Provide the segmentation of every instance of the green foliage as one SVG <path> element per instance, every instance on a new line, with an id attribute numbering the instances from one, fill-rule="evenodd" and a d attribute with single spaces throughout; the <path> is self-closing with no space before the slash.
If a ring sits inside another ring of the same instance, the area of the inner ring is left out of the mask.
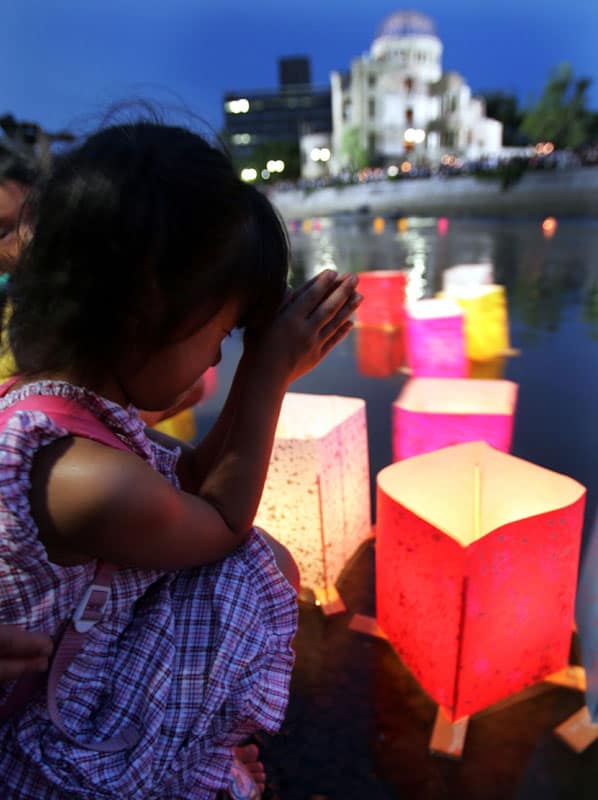
<path id="1" fill-rule="evenodd" d="M 348 128 L 343 134 L 341 146 L 341 156 L 346 162 L 349 169 L 354 172 L 367 166 L 368 164 L 368 153 L 361 143 L 359 130 L 356 128 Z"/>
<path id="2" fill-rule="evenodd" d="M 503 126 L 503 144 L 506 146 L 517 146 L 526 144 L 527 138 L 519 131 L 523 118 L 523 112 L 518 106 L 517 97 L 513 94 L 501 91 L 495 91 L 493 92 L 486 92 L 482 95 L 485 102 L 487 116 L 501 122 Z"/>
<path id="3" fill-rule="evenodd" d="M 532 143 L 551 140 L 558 149 L 579 147 L 587 142 L 592 115 L 587 110 L 587 93 L 592 79 L 574 77 L 571 65 L 564 63 L 553 70 L 538 102 L 525 113 L 521 129 L 529 138 Z"/>

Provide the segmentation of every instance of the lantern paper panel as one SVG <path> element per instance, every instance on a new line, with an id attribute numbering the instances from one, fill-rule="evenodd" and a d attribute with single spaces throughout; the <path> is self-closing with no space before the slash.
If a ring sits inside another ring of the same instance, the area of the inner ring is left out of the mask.
<path id="1" fill-rule="evenodd" d="M 398 326 L 404 323 L 404 309 L 406 289 L 406 273 L 398 270 L 380 270 L 359 273 L 359 291 L 363 296 L 363 300 L 355 313 L 356 325 L 379 326 Z"/>
<path id="2" fill-rule="evenodd" d="M 355 327 L 355 340 L 357 367 L 360 374 L 370 377 L 387 377 L 393 374 L 403 366 L 405 359 L 405 335 L 403 327 L 387 328 L 365 326 L 367 327 Z"/>
<path id="3" fill-rule="evenodd" d="M 477 442 L 458 445 L 393 464 L 378 474 L 376 570 L 378 622 L 400 656 L 427 692 L 455 719 L 470 715 L 537 682 L 568 664 L 585 489 L 575 481 Z"/>
<path id="4" fill-rule="evenodd" d="M 393 460 L 397 461 L 464 442 L 483 441 L 502 452 L 510 452 L 513 428 L 513 419 L 517 398 L 517 384 L 509 381 L 475 380 L 454 378 L 414 378 L 405 385 L 392 408 L 393 450 Z"/>
<path id="5" fill-rule="evenodd" d="M 369 472 L 365 401 L 359 398 L 288 393 L 284 399 L 264 490 L 255 522 L 267 530 L 291 550 L 300 568 L 302 586 L 314 589 L 325 589 L 334 585 L 347 561 L 363 541 L 371 535 Z"/>
<path id="6" fill-rule="evenodd" d="M 477 264 L 465 264 L 452 266 L 444 271 L 442 275 L 442 280 L 443 292 L 448 293 L 454 290 L 458 290 L 475 286 L 489 285 L 494 283 L 493 272 L 493 265 L 490 263 L 481 263 Z"/>
<path id="7" fill-rule="evenodd" d="M 597 515 L 588 545 L 582 562 L 576 607 L 576 618 L 580 641 L 583 665 L 585 669 L 587 686 L 586 691 L 586 703 L 593 723 L 598 723 L 598 515 Z"/>
<path id="8" fill-rule="evenodd" d="M 464 315 L 464 328 L 467 357 L 474 361 L 486 361 L 502 356 L 510 350 L 508 313 L 505 287 L 498 285 L 486 285 L 456 288 L 444 296 L 452 298 L 462 308 Z"/>
<path id="9" fill-rule="evenodd" d="M 406 316 L 407 362 L 414 377 L 466 377 L 468 368 L 465 350 L 464 327 L 464 315 L 458 304 L 450 299 L 435 298 L 418 301 L 407 305 Z"/>
<path id="10" fill-rule="evenodd" d="M 498 380 L 503 378 L 505 374 L 507 357 L 505 356 L 501 356 L 483 361 L 477 361 L 469 360 L 469 377 L 473 379 L 484 380 Z"/>

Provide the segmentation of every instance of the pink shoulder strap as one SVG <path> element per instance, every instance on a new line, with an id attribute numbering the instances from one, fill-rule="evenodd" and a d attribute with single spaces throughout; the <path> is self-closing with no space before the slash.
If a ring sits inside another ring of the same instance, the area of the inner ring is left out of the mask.
<path id="1" fill-rule="evenodd" d="M 57 688 L 60 679 L 84 644 L 88 631 L 100 621 L 111 593 L 112 578 L 118 567 L 106 562 L 98 561 L 93 581 L 83 594 L 73 615 L 55 638 L 55 647 L 48 674 L 47 691 L 47 704 L 49 715 L 54 725 L 70 740 L 82 748 L 98 752 L 114 752 L 135 746 L 141 737 L 141 731 L 130 725 L 115 736 L 101 742 L 81 742 L 66 730 L 57 703 Z M 120 450 L 130 451 L 129 447 L 91 412 L 76 401 L 58 396 L 32 395 L 16 401 L 0 413 L 0 431 L 16 411 L 41 411 L 73 435 L 91 439 Z M 0 722 L 4 721 L 26 704 L 40 686 L 40 675 L 24 675 L 17 683 L 0 709 Z M 5 396 L 18 379 L 14 377 L 0 386 L 0 397 Z"/>

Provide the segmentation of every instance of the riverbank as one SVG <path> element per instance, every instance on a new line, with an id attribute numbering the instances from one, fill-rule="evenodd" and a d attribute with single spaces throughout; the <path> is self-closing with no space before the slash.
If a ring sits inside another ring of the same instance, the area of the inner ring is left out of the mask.
<path id="1" fill-rule="evenodd" d="M 514 185 L 504 191 L 497 180 L 464 176 L 393 180 L 313 189 L 300 189 L 270 190 L 269 197 L 286 220 L 355 212 L 397 216 L 426 216 L 561 217 L 598 217 L 598 166 L 547 172 L 528 172 Z"/>

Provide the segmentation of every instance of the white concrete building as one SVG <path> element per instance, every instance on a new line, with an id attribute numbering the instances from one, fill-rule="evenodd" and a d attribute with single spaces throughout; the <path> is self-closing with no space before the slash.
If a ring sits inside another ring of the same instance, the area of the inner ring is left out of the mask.
<path id="1" fill-rule="evenodd" d="M 454 72 L 442 74 L 442 44 L 429 17 L 414 11 L 400 11 L 389 16 L 382 24 L 369 52 L 353 60 L 349 73 L 332 72 L 331 77 L 333 133 L 333 169 L 339 170 L 347 164 L 347 155 L 343 151 L 343 141 L 347 131 L 353 129 L 358 130 L 361 146 L 366 149 L 370 159 L 389 164 L 408 155 L 416 160 L 420 156 L 436 162 L 444 153 L 471 158 L 497 153 L 502 144 L 502 123 L 486 117 L 483 100 L 472 97 L 471 90 L 462 77 Z"/>

